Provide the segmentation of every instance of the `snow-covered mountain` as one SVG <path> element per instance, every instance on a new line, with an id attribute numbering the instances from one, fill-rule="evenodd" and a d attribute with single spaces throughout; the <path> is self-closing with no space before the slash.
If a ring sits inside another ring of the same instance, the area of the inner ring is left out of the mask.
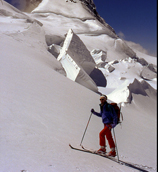
<path id="1" fill-rule="evenodd" d="M 99 92 L 108 96 L 109 101 L 113 101 L 121 104 L 124 119 L 121 127 L 118 125 L 115 130 L 120 159 L 135 164 L 145 170 L 150 171 L 156 171 L 156 132 L 157 82 L 157 69 L 156 58 L 140 52 L 131 44 L 119 38 L 112 27 L 107 24 L 99 15 L 92 0 L 59 0 L 44 0 L 30 13 L 22 12 L 4 1 L 0 1 L 0 109 L 0 171 L 5 172 L 28 171 L 26 172 L 69 171 L 105 171 L 109 172 L 128 171 L 136 171 L 134 169 L 120 165 L 100 157 L 80 152 L 75 152 L 68 147 L 69 143 L 79 146 L 83 133 L 89 118 L 91 108 L 99 111 Z M 98 134 L 102 127 L 100 118 L 92 115 L 83 143 L 87 148 L 99 149 Z"/>

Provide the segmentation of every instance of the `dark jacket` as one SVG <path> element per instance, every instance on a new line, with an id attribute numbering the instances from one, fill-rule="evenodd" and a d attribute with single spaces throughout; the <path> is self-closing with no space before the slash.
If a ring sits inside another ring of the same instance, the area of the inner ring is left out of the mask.
<path id="1" fill-rule="evenodd" d="M 111 105 L 106 102 L 105 103 L 102 107 L 100 103 L 100 113 L 94 111 L 93 114 L 97 116 L 102 117 L 102 122 L 105 124 L 111 124 L 111 125 L 113 129 L 117 124 L 117 122 L 118 118 L 116 113 L 113 107 L 111 106 L 113 105 Z"/>

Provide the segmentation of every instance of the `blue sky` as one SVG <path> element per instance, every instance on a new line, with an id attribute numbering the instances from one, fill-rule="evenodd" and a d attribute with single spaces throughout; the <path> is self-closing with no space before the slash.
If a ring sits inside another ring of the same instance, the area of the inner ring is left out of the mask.
<path id="1" fill-rule="evenodd" d="M 149 52 L 149 54 L 156 56 L 157 52 L 157 0 L 93 0 L 96 6 L 97 11 L 102 18 L 112 27 L 113 27 L 116 33 L 118 34 L 122 33 L 123 37 L 125 40 L 134 42 L 139 44 Z"/>

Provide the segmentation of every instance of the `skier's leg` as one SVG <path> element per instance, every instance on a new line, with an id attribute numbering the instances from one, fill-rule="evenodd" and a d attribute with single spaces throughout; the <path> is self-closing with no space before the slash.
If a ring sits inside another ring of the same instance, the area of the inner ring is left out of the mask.
<path id="1" fill-rule="evenodd" d="M 107 129 L 107 127 L 105 125 L 104 128 L 99 134 L 100 146 L 104 146 L 105 148 L 106 144 L 105 137 Z"/>
<path id="2" fill-rule="evenodd" d="M 115 144 L 113 139 L 112 136 L 111 130 L 107 127 L 106 133 L 106 137 L 108 141 L 109 145 L 111 149 L 114 148 L 115 148 Z"/>
<path id="3" fill-rule="evenodd" d="M 106 153 L 106 144 L 105 137 L 107 128 L 105 125 L 104 128 L 99 134 L 99 135 L 100 149 L 96 152 L 100 153 Z"/>
<path id="4" fill-rule="evenodd" d="M 108 128 L 106 133 L 106 137 L 108 141 L 111 151 L 106 155 L 111 156 L 115 157 L 116 156 L 115 145 L 114 141 L 112 137 L 111 129 Z"/>

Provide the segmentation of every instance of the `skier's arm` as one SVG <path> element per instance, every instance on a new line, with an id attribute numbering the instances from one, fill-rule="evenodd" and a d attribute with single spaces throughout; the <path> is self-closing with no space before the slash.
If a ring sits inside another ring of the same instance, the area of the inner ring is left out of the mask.
<path id="1" fill-rule="evenodd" d="M 99 117 L 103 116 L 100 114 L 102 113 L 95 112 L 94 109 L 91 109 L 91 112 L 95 115 Z"/>

